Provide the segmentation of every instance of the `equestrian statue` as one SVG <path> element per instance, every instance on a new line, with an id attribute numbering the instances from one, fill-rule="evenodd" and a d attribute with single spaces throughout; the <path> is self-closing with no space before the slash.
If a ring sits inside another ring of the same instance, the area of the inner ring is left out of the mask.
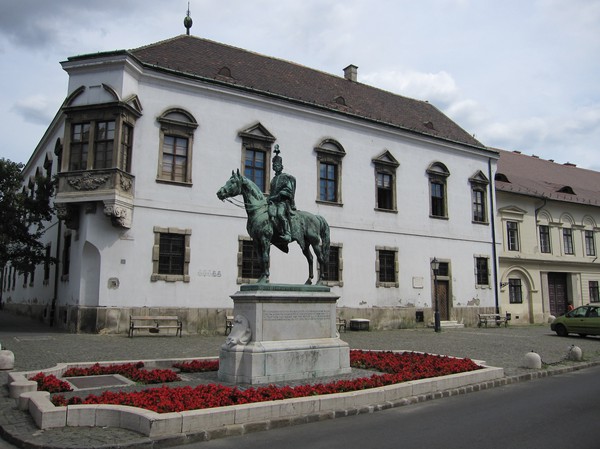
<path id="1" fill-rule="evenodd" d="M 294 241 L 298 243 L 308 263 L 309 276 L 305 284 L 310 285 L 314 277 L 313 268 L 313 258 L 310 248 L 315 252 L 319 266 L 317 284 L 322 283 L 330 246 L 330 234 L 329 225 L 323 217 L 296 209 L 295 202 L 296 179 L 292 176 L 284 172 L 278 144 L 272 162 L 275 175 L 271 182 L 269 195 L 265 196 L 258 186 L 251 180 L 240 174 L 239 169 L 233 173 L 224 186 L 218 190 L 217 197 L 222 200 L 242 195 L 247 216 L 247 230 L 252 240 L 260 262 L 261 274 L 258 283 L 268 283 L 270 274 L 270 245 L 272 244 L 285 253 L 289 251 L 288 244 Z"/>

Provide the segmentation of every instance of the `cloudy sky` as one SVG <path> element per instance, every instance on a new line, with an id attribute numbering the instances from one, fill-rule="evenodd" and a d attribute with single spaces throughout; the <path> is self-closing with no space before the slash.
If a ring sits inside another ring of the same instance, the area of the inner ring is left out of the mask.
<path id="1" fill-rule="evenodd" d="M 304 65 L 340 76 L 348 63 L 359 66 L 358 81 L 432 103 L 487 146 L 523 152 L 600 171 L 600 0 L 251 0 L 189 0 L 193 23 L 192 34 Z M 68 78 L 59 63 L 70 56 L 113 50 L 134 48 L 185 33 L 183 22 L 188 0 L 0 0 L 0 120 L 3 138 L 0 157 L 25 163 L 65 98 Z"/>

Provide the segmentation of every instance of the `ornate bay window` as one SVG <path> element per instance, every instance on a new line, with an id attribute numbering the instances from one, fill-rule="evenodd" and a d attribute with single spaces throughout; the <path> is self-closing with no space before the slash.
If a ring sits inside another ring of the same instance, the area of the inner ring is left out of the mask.
<path id="1" fill-rule="evenodd" d="M 83 204 L 88 205 L 102 201 L 105 214 L 110 217 L 115 226 L 130 227 L 133 209 L 133 188 L 134 178 L 131 174 L 131 157 L 135 122 L 141 115 L 141 104 L 135 95 L 123 101 L 113 89 L 104 84 L 100 86 L 81 87 L 73 92 L 66 100 L 63 110 L 66 116 L 65 122 L 64 143 L 60 149 L 60 161 L 56 205 L 59 217 L 65 220 L 68 227 L 77 228 L 80 209 Z M 103 102 L 88 104 L 90 97 Z"/>

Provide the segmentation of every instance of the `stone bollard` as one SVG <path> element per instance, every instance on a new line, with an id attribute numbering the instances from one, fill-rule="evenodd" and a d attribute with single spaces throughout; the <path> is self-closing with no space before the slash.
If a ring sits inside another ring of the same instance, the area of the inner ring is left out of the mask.
<path id="1" fill-rule="evenodd" d="M 523 365 L 521 365 L 525 368 L 534 369 L 541 369 L 542 365 L 541 358 L 538 353 L 532 352 L 526 353 L 523 359 Z"/>
<path id="2" fill-rule="evenodd" d="M 0 350 L 0 371 L 3 370 L 12 370 L 14 367 L 14 360 L 15 362 L 14 354 L 12 351 L 6 350 Z"/>
<path id="3" fill-rule="evenodd" d="M 567 355 L 567 360 L 572 361 L 582 361 L 583 355 L 581 348 L 578 347 L 573 345 L 569 349 Z"/>

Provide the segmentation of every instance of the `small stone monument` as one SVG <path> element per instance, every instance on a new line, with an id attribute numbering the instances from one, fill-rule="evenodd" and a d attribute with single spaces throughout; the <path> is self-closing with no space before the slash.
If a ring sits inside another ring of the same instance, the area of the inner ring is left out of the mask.
<path id="1" fill-rule="evenodd" d="M 323 217 L 296 210 L 294 198 L 296 185 L 295 178 L 282 172 L 283 166 L 278 145 L 273 162 L 274 178 L 271 184 L 270 195 L 266 198 L 254 183 L 237 171 L 216 194 L 222 200 L 239 195 L 243 196 L 248 219 L 247 229 L 261 258 L 261 276 L 256 284 L 242 285 L 239 291 L 231 296 L 234 303 L 234 325 L 220 352 L 218 378 L 223 381 L 241 384 L 257 384 L 306 379 L 350 373 L 349 345 L 338 337 L 336 323 L 336 306 L 339 296 L 331 292 L 329 287 L 320 284 L 329 250 L 329 226 Z M 289 242 L 299 243 L 308 262 L 309 274 L 306 284 L 269 284 L 269 253 L 271 244 L 287 254 Z M 311 246 L 319 263 L 317 285 L 312 285 L 313 273 Z"/>
<path id="2" fill-rule="evenodd" d="M 524 368 L 535 369 L 541 369 L 542 365 L 542 363 L 540 355 L 532 351 L 533 352 L 530 352 L 526 353 L 523 359 L 522 365 Z"/>
<path id="3" fill-rule="evenodd" d="M 567 355 L 567 360 L 572 361 L 582 361 L 583 357 L 583 353 L 580 347 L 572 345 L 569 349 Z"/>
<path id="4" fill-rule="evenodd" d="M 0 370 L 12 370 L 14 367 L 14 362 L 15 360 L 13 352 L 8 350 L 2 349 L 1 343 L 0 345 Z"/>

